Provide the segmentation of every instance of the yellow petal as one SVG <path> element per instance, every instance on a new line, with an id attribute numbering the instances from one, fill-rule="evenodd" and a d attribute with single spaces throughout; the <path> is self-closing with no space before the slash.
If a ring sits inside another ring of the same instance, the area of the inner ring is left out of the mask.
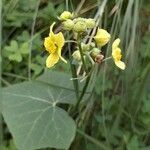
<path id="1" fill-rule="evenodd" d="M 53 28 L 55 24 L 55 22 L 53 22 L 53 23 L 50 27 L 50 31 L 49 36 L 52 37 L 54 36 L 53 29 Z"/>
<path id="2" fill-rule="evenodd" d="M 50 31 L 49 35 L 54 44 L 59 48 L 62 48 L 64 46 L 65 40 L 63 35 L 62 32 L 60 32 L 56 34 L 54 34 L 53 29 L 53 28 L 55 24 L 55 21 L 50 27 Z"/>
<path id="3" fill-rule="evenodd" d="M 44 41 L 44 45 L 46 50 L 50 53 L 55 53 L 57 48 L 53 41 L 52 41 L 51 37 L 46 37 Z"/>
<path id="4" fill-rule="evenodd" d="M 63 35 L 62 32 L 58 32 L 60 33 L 54 35 L 53 38 L 54 42 L 57 46 L 58 48 L 62 48 L 64 46 L 65 40 Z"/>
<path id="5" fill-rule="evenodd" d="M 109 40 L 105 38 L 95 38 L 95 40 L 98 46 L 102 47 L 103 46 L 107 44 Z"/>
<path id="6" fill-rule="evenodd" d="M 120 61 L 115 61 L 116 66 L 123 70 L 124 70 L 126 66 L 124 62 Z"/>
<path id="7" fill-rule="evenodd" d="M 113 42 L 112 47 L 112 52 L 114 50 L 118 47 L 120 43 L 120 39 L 118 38 Z"/>
<path id="8" fill-rule="evenodd" d="M 121 49 L 119 47 L 115 48 L 112 52 L 112 56 L 115 61 L 120 61 L 122 57 L 121 53 Z"/>
<path id="9" fill-rule="evenodd" d="M 58 62 L 59 58 L 58 54 L 56 53 L 52 53 L 54 54 L 50 54 L 47 58 L 46 61 L 46 65 L 48 68 L 52 67 Z"/>
<path id="10" fill-rule="evenodd" d="M 60 59 L 66 63 L 68 62 L 61 56 L 61 50 L 63 49 L 59 48 L 58 51 L 58 55 Z"/>

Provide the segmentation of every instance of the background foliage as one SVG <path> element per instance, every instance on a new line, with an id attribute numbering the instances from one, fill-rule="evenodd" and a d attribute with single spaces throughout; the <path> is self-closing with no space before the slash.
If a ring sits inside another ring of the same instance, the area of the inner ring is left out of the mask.
<path id="1" fill-rule="evenodd" d="M 112 40 L 119 35 L 122 41 L 122 47 L 125 58 L 127 69 L 123 72 L 115 68 L 112 62 L 110 61 L 99 66 L 98 70 L 98 74 L 95 80 L 96 82 L 92 98 L 88 104 L 85 119 L 86 124 L 84 126 L 84 132 L 77 130 L 76 138 L 69 149 L 74 150 L 81 149 L 85 150 L 106 149 L 105 146 L 109 149 L 116 149 L 121 150 L 125 149 L 130 150 L 146 150 L 150 149 L 150 80 L 150 51 L 150 23 L 148 18 L 150 17 L 150 5 L 148 1 L 132 0 L 119 0 L 117 1 L 113 0 L 107 2 L 104 13 L 100 22 L 100 26 L 111 32 Z M 46 37 L 49 31 L 49 27 L 52 22 L 57 20 L 57 16 L 67 8 L 71 11 L 78 10 L 78 14 L 85 17 L 93 17 L 96 13 L 102 1 L 90 0 L 75 1 L 71 0 L 65 1 L 59 0 L 55 1 L 49 0 L 3 0 L 1 21 L 2 27 L 2 38 L 1 42 L 2 52 L 2 62 L 1 77 L 2 87 L 4 87 L 30 79 L 34 79 L 43 74 L 45 67 L 45 60 L 46 54 L 44 53 L 43 42 L 43 38 Z M 4 121 L 2 122 L 3 128 L 1 133 L 3 136 L 2 150 L 14 150 L 16 149 L 12 138 Z M 67 66 L 60 64 L 53 69 L 63 72 L 69 72 L 69 65 Z M 109 55 L 111 51 L 109 44 L 104 51 L 105 56 Z M 64 53 L 67 58 L 67 47 L 64 48 Z"/>

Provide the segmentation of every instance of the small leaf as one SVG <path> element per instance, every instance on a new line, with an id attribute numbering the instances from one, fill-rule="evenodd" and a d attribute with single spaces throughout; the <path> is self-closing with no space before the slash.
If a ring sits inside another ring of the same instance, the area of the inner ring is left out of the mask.
<path id="1" fill-rule="evenodd" d="M 31 64 L 31 69 L 33 70 L 35 75 L 36 75 L 40 74 L 43 69 L 44 68 L 40 65 L 31 63 L 33 64 Z"/>
<path id="2" fill-rule="evenodd" d="M 30 35 L 28 31 L 24 30 L 21 35 L 17 36 L 17 41 L 21 42 L 25 42 L 29 40 L 30 39 Z"/>
<path id="3" fill-rule="evenodd" d="M 20 53 L 23 54 L 28 54 L 29 52 L 29 45 L 26 41 L 25 43 L 22 43 L 20 47 Z"/>
<path id="4" fill-rule="evenodd" d="M 8 57 L 10 60 L 20 62 L 22 61 L 22 57 L 20 53 L 16 53 L 14 54 L 10 54 Z"/>
<path id="5" fill-rule="evenodd" d="M 10 46 L 6 46 L 5 49 L 6 50 L 12 52 L 16 52 L 14 51 L 18 50 L 18 43 L 14 40 L 12 40 L 10 44 Z"/>

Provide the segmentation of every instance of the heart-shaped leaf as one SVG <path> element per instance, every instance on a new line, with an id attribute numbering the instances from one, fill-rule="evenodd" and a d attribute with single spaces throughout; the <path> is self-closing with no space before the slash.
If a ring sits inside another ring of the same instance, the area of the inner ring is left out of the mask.
<path id="1" fill-rule="evenodd" d="M 71 117 L 68 116 L 67 112 L 57 106 L 58 103 L 68 103 L 72 104 L 76 101 L 75 92 L 71 90 L 55 87 L 50 86 L 41 82 L 36 81 L 34 82 L 26 82 L 5 88 L 3 91 L 3 115 L 9 129 L 13 136 L 18 149 L 23 150 L 29 150 L 50 147 L 59 148 L 63 149 L 67 149 L 70 145 L 75 135 L 75 128 L 76 130 L 75 124 Z"/>

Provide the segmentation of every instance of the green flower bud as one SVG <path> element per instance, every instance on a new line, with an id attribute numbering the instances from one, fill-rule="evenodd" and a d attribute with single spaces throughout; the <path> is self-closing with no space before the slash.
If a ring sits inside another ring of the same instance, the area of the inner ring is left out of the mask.
<path id="1" fill-rule="evenodd" d="M 95 58 L 96 56 L 100 54 L 101 50 L 97 48 L 93 48 L 91 52 L 91 56 Z"/>
<path id="2" fill-rule="evenodd" d="M 60 16 L 59 19 L 62 21 L 64 21 L 68 19 L 72 19 L 73 18 L 73 14 L 72 13 L 68 11 L 64 11 Z"/>
<path id="3" fill-rule="evenodd" d="M 95 47 L 95 43 L 93 42 L 91 42 L 90 45 L 93 49 Z"/>
<path id="4" fill-rule="evenodd" d="M 75 23 L 73 30 L 76 32 L 85 32 L 87 28 L 85 22 L 83 21 L 79 21 Z"/>
<path id="5" fill-rule="evenodd" d="M 80 52 L 81 51 L 78 50 L 74 51 L 73 55 L 72 53 L 73 58 L 77 61 L 81 61 L 81 57 Z"/>
<path id="6" fill-rule="evenodd" d="M 86 44 L 82 42 L 81 45 L 82 50 L 84 51 L 88 51 L 90 48 L 90 44 Z"/>
<path id="7" fill-rule="evenodd" d="M 85 19 L 86 24 L 87 28 L 94 28 L 96 25 L 96 23 L 94 19 L 88 18 L 90 19 Z"/>
<path id="8" fill-rule="evenodd" d="M 81 17 L 77 17 L 79 18 L 75 18 L 74 21 L 73 19 L 74 23 L 80 22 L 80 21 L 85 23 L 85 21 L 86 19 Z"/>
<path id="9" fill-rule="evenodd" d="M 73 29 L 74 23 L 72 20 L 69 19 L 67 20 L 62 23 L 63 25 L 63 27 L 64 29 L 69 31 Z"/>

